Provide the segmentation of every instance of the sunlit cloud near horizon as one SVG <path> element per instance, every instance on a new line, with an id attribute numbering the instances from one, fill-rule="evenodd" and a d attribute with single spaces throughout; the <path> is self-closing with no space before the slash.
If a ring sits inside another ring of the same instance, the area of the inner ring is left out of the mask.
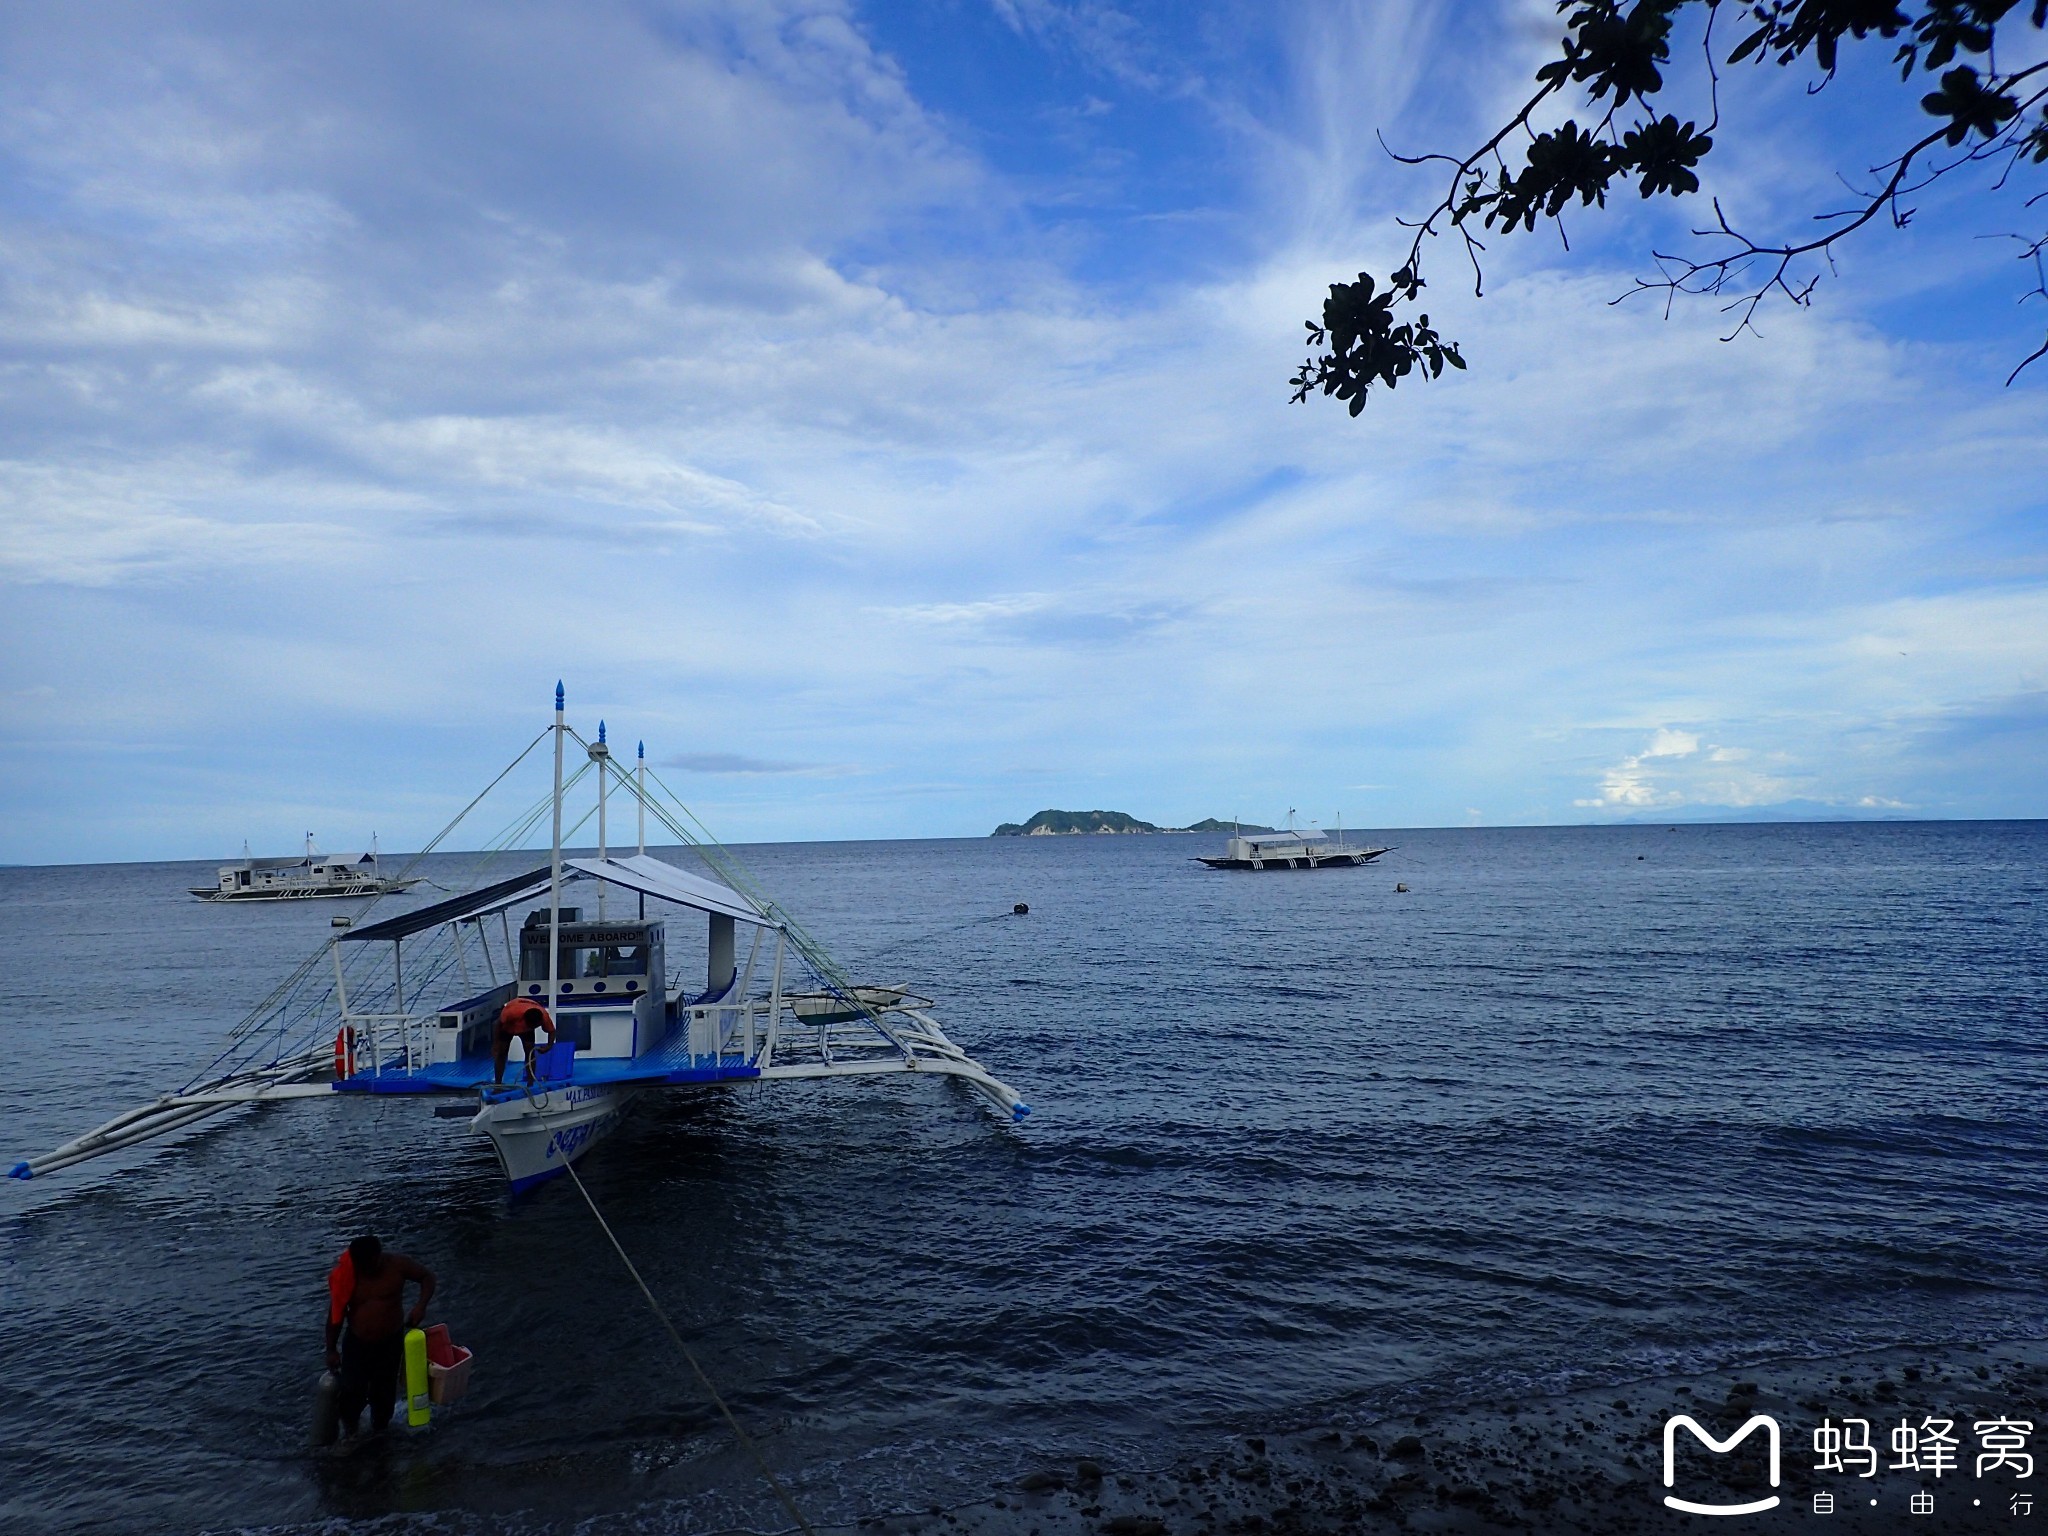
<path id="1" fill-rule="evenodd" d="M 1856 243 L 1808 310 L 1772 309 L 1735 342 L 1713 306 L 1610 304 L 1692 211 L 1621 206 L 1571 222 L 1572 253 L 1542 234 L 1496 240 L 1483 301 L 1441 249 L 1431 310 L 1472 359 L 1469 373 L 1379 400 L 1356 422 L 1326 402 L 1289 406 L 1285 383 L 1326 283 L 1387 259 L 1435 184 L 1381 147 L 1439 148 L 1482 132 L 1549 32 L 1548 5 L 1183 7 L 1015 1 L 705 4 L 25 7 L 0 15 L 0 556 L 6 654 L 4 863 L 205 856 L 324 843 L 414 846 L 545 725 L 559 677 L 578 725 L 633 743 L 727 840 L 977 835 L 1046 807 L 1119 809 L 1164 825 L 1229 815 L 1377 827 L 1790 817 L 2048 815 L 2048 452 L 2042 368 L 2003 384 L 2040 322 L 1973 207 Z M 1772 79 L 1731 82 L 1725 196 L 1781 222 L 1863 150 Z"/>

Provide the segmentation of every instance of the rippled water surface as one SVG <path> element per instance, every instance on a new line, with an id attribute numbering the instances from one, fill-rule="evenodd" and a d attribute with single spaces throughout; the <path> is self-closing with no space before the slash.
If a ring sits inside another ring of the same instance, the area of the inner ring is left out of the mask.
<path id="1" fill-rule="evenodd" d="M 1160 1465 L 1243 1429 L 1358 1419 L 1417 1402 L 1513 1402 L 1534 1393 L 1798 1352 L 2048 1335 L 2048 823 L 1401 832 L 1383 867 L 1308 875 L 1207 873 L 1190 860 L 1213 839 L 1137 837 L 791 845 L 740 850 L 750 867 L 865 979 L 909 982 L 937 998 L 948 1030 L 1037 1107 L 1023 1126 L 1001 1125 L 955 1084 L 916 1080 L 644 1098 L 584 1167 L 590 1189 L 714 1376 L 815 1520 L 976 1499 L 1054 1454 Z M 487 1145 L 417 1102 L 317 1101 L 234 1112 L 163 1148 L 0 1189 L 0 1524 L 59 1531 L 293 1528 L 367 1514 L 426 1531 L 478 1510 L 540 1532 L 629 1511 L 646 1531 L 784 1525 L 567 1184 L 508 1201 Z M 0 870 L 0 1162 L 32 1154 L 188 1075 L 282 972 L 326 937 L 333 905 L 215 908 L 184 896 L 202 865 Z M 479 1356 L 472 1394 L 430 1430 L 337 1458 L 303 1451 L 329 1262 L 368 1227 L 440 1272 L 436 1311 Z"/>

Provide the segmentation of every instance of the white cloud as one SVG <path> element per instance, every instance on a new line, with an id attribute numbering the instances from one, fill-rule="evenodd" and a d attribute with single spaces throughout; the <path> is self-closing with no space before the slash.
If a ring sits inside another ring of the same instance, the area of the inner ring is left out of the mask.
<path id="1" fill-rule="evenodd" d="M 1659 727 L 1643 750 L 1629 755 L 1602 773 L 1596 796 L 1574 800 L 1578 807 L 1609 811 L 1629 811 L 1697 806 L 1742 809 L 1783 803 L 1795 797 L 1798 787 L 1793 779 L 1737 766 L 1752 755 L 1743 749 L 1703 744 L 1698 732 Z"/>

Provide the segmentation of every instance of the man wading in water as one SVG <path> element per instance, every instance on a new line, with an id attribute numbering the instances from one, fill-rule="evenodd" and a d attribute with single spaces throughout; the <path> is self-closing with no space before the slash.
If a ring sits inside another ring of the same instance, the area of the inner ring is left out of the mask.
<path id="1" fill-rule="evenodd" d="M 405 1255 L 384 1252 L 379 1237 L 366 1235 L 355 1238 L 329 1274 L 330 1305 L 326 1333 L 326 1357 L 329 1368 L 339 1373 L 339 1417 L 343 1437 L 354 1437 L 363 1406 L 369 1403 L 372 1431 L 384 1431 L 392 1417 L 402 1366 L 404 1331 L 420 1326 L 436 1283 L 433 1273 Z M 419 1286 L 418 1302 L 401 1320 L 404 1286 L 410 1280 Z"/>

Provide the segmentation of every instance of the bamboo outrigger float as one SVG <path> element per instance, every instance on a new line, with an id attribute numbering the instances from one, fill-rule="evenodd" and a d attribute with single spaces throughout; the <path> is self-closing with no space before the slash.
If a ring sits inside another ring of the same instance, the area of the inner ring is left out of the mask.
<path id="1" fill-rule="evenodd" d="M 759 891 L 717 843 L 686 829 L 687 813 L 648 793 L 644 744 L 631 777 L 613 770 L 603 725 L 593 743 L 568 728 L 559 683 L 553 723 L 421 855 L 434 849 L 543 739 L 553 736 L 554 789 L 501 840 L 506 847 L 529 834 L 545 810 L 553 820 L 549 861 L 382 920 L 336 919 L 337 931 L 235 1029 L 224 1052 L 190 1083 L 9 1171 L 17 1178 L 34 1178 L 180 1130 L 237 1105 L 331 1095 L 358 1098 L 410 1095 L 437 1098 L 436 1116 L 461 1119 L 491 1142 L 512 1188 L 524 1189 L 562 1172 L 614 1127 L 626 1103 L 647 1090 L 915 1072 L 959 1079 L 1007 1118 L 1022 1119 L 1030 1107 L 944 1035 L 928 1000 L 896 987 L 856 986 L 788 913 Z M 516 1040 L 505 1086 L 494 1086 L 492 1051 L 499 1009 L 518 995 L 543 1003 L 558 1024 L 557 1044 L 536 1053 L 530 1086 Z M 679 985 L 669 975 L 667 908 L 707 921 L 707 970 L 701 990 Z M 597 856 L 564 856 L 564 794 L 590 772 L 596 775 Z M 645 852 L 649 809 L 723 879 L 694 874 Z M 626 790 L 639 807 L 637 852 L 614 856 L 607 847 L 607 799 Z M 563 760 L 573 740 L 588 760 L 565 782 Z M 613 892 L 635 898 L 633 915 L 611 915 Z M 792 963 L 806 975 L 805 990 L 785 990 Z M 593 907 L 563 905 L 570 891 L 588 891 Z M 736 942 L 742 926 L 751 934 L 743 965 Z"/>

